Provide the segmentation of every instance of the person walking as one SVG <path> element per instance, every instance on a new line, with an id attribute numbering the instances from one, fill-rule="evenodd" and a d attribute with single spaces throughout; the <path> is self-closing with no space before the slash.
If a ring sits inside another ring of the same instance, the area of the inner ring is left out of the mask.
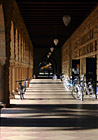
<path id="1" fill-rule="evenodd" d="M 22 83 L 19 83 L 20 96 L 20 99 L 23 100 L 24 98 L 24 94 L 23 90 L 24 86 L 22 86 Z"/>

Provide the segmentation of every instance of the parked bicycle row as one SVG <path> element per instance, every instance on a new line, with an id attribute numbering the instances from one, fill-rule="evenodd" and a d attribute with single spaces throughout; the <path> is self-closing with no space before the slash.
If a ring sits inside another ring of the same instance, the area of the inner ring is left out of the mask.
<path id="1" fill-rule="evenodd" d="M 70 78 L 66 77 L 63 76 L 61 81 L 63 81 L 65 89 L 69 91 L 71 91 L 71 95 L 72 95 L 74 99 L 78 99 L 82 101 L 83 101 L 84 97 L 87 96 L 90 98 L 95 99 L 97 99 L 97 90 L 95 89 L 98 89 L 96 86 L 97 81 L 86 81 L 86 79 L 85 75 L 81 75 L 81 76 L 77 77 L 76 76 L 73 80 L 71 76 Z"/>

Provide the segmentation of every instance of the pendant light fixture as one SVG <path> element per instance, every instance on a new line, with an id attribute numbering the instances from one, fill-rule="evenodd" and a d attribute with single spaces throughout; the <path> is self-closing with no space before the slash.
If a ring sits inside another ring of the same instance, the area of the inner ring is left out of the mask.
<path id="1" fill-rule="evenodd" d="M 51 52 L 49 52 L 49 57 L 51 54 Z"/>
<path id="2" fill-rule="evenodd" d="M 48 58 L 51 56 L 47 55 L 47 59 Z"/>
<path id="3" fill-rule="evenodd" d="M 58 45 L 59 40 L 57 38 L 53 40 L 53 41 L 56 47 L 57 44 Z"/>
<path id="4" fill-rule="evenodd" d="M 51 47 L 50 50 L 52 53 L 54 51 L 54 47 Z"/>
<path id="5" fill-rule="evenodd" d="M 71 17 L 68 15 L 64 15 L 63 18 L 63 22 L 66 27 L 68 26 L 71 20 Z"/>

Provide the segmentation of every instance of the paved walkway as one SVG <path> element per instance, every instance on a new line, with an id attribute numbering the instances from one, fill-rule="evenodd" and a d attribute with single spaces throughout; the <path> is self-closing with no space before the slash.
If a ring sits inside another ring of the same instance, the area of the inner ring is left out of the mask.
<path id="1" fill-rule="evenodd" d="M 54 81 L 50 79 L 36 79 L 31 81 L 30 85 L 25 94 L 25 99 L 21 101 L 18 94 L 15 98 L 16 99 L 11 100 L 11 104 L 10 108 L 6 108 L 2 109 L 1 116 L 0 138 L 0 140 L 80 140 L 78 139 L 85 140 L 97 140 L 98 138 L 98 98 L 97 100 L 93 100 L 88 98 L 85 98 L 83 102 L 78 100 L 73 99 L 70 93 L 71 92 L 66 91 L 64 87 L 62 82 L 60 80 Z"/>

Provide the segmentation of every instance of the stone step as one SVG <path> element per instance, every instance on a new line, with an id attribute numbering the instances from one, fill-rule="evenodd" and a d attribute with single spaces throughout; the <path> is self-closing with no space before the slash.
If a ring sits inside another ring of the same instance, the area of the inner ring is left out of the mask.
<path id="1" fill-rule="evenodd" d="M 49 93 L 54 92 L 66 92 L 66 90 L 52 90 L 50 89 L 51 90 L 46 89 L 48 90 L 43 89 L 39 90 L 41 89 L 34 89 L 36 90 L 32 89 L 34 90 L 28 90 L 25 92 L 51 92 Z"/>
<path id="2" fill-rule="evenodd" d="M 48 94 L 52 95 L 50 94 L 56 94 L 54 95 L 61 94 L 69 94 L 71 92 L 67 91 L 48 91 L 50 90 L 46 91 L 47 90 L 43 91 L 41 91 L 35 90 L 37 91 L 33 90 L 29 90 L 24 93 L 26 94 L 37 94 L 35 95 L 40 94 L 44 94 L 44 95 Z"/>
<path id="3" fill-rule="evenodd" d="M 43 103 L 48 104 L 52 104 L 50 103 L 54 104 L 57 103 L 55 104 L 65 103 L 65 101 L 69 99 L 73 99 L 73 97 L 71 96 L 69 91 L 66 91 L 66 90 L 63 84 L 60 80 L 54 81 L 50 79 L 47 80 L 45 79 L 46 80 L 42 79 L 43 80 L 36 79 L 35 81 L 35 79 L 31 81 L 28 88 L 27 88 L 25 93 L 24 95 L 24 99 L 25 100 L 21 101 L 25 103 L 26 100 L 28 100 L 31 102 L 29 103 L 36 104 L 45 104 Z M 16 100 L 17 99 L 20 99 L 20 95 L 15 95 Z"/>
<path id="4" fill-rule="evenodd" d="M 40 98 L 38 97 L 47 98 L 59 98 L 57 97 L 61 98 L 64 97 L 64 98 L 68 96 L 70 96 L 70 94 L 24 94 L 26 98 L 27 97 L 33 97 L 33 98 L 37 97 Z M 15 95 L 15 97 L 19 96 L 20 95 Z"/>
<path id="5" fill-rule="evenodd" d="M 36 87 L 41 88 L 46 88 L 46 89 L 48 88 L 55 89 L 53 88 L 57 89 L 62 88 L 66 88 L 62 85 L 58 86 L 60 85 L 53 85 L 55 86 L 48 84 L 50 85 L 31 85 L 33 86 L 29 85 L 29 88 L 38 88 Z"/>
<path id="6" fill-rule="evenodd" d="M 36 93 L 38 94 L 24 94 L 24 98 L 27 99 L 34 99 L 32 100 L 36 99 L 40 99 L 38 100 L 42 99 L 46 99 L 57 100 L 58 99 L 59 100 L 63 100 L 69 98 L 70 98 L 71 94 L 59 94 L 61 93 L 57 94 L 52 93 L 54 94 L 40 94 Z M 20 98 L 20 95 L 15 95 L 15 98 Z"/>

